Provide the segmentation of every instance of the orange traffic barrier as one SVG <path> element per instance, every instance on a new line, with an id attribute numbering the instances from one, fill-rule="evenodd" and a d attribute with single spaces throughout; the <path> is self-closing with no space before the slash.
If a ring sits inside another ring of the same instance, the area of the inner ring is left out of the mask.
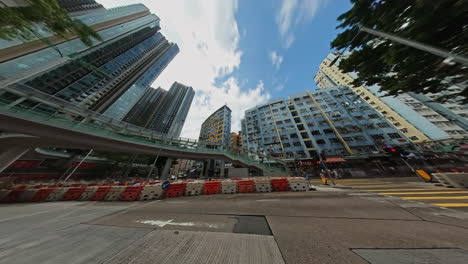
<path id="1" fill-rule="evenodd" d="M 166 192 L 166 197 L 174 197 L 183 196 L 185 192 L 186 184 L 187 183 L 171 183 L 167 189 Z"/>
<path id="2" fill-rule="evenodd" d="M 277 179 L 271 179 L 271 182 L 273 191 L 288 191 L 289 189 L 289 184 L 287 179 L 285 178 L 279 178 Z"/>
<path id="3" fill-rule="evenodd" d="M 123 192 L 121 194 L 120 200 L 125 201 L 135 201 L 139 196 L 144 186 L 127 186 Z"/>
<path id="4" fill-rule="evenodd" d="M 254 182 L 253 180 L 239 180 L 237 181 L 238 187 L 238 192 L 241 193 L 250 193 L 254 192 L 255 189 Z"/>
<path id="5" fill-rule="evenodd" d="M 204 183 L 204 194 L 219 194 L 221 190 L 221 182 L 219 181 L 209 181 Z"/>
<path id="6" fill-rule="evenodd" d="M 432 176 L 428 174 L 428 173 L 423 170 L 416 170 L 416 173 L 426 181 L 432 181 Z"/>
<path id="7" fill-rule="evenodd" d="M 77 200 L 86 189 L 86 187 L 72 187 L 68 189 L 61 199 L 61 200 L 66 201 Z"/>
<path id="8" fill-rule="evenodd" d="M 32 198 L 31 201 L 33 202 L 37 202 L 44 201 L 55 188 L 45 188 L 38 190 Z"/>
<path id="9" fill-rule="evenodd" d="M 99 201 L 104 199 L 108 192 L 110 191 L 111 187 L 112 186 L 100 186 L 96 191 L 94 195 L 91 199 L 91 200 L 95 201 Z"/>

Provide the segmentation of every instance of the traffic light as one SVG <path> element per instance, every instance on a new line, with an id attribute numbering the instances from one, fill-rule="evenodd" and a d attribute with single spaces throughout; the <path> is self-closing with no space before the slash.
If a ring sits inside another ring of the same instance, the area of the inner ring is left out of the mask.
<path id="1" fill-rule="evenodd" d="M 384 151 L 392 156 L 397 156 L 408 155 L 408 152 L 407 152 L 399 146 L 391 147 L 393 146 L 387 145 L 383 147 Z"/>

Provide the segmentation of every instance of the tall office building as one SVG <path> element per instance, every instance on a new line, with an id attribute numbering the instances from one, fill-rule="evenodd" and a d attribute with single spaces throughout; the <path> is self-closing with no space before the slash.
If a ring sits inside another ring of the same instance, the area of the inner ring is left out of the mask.
<path id="1" fill-rule="evenodd" d="M 125 117 L 124 121 L 143 127 L 147 128 L 166 135 L 170 137 L 179 137 L 195 94 L 194 89 L 176 82 L 170 87 L 169 91 L 166 91 L 161 88 L 154 89 L 152 88 L 148 88 L 139 101 L 134 106 Z"/>
<path id="2" fill-rule="evenodd" d="M 231 110 L 228 106 L 224 105 L 207 118 L 202 124 L 199 139 L 201 141 L 212 144 L 227 145 L 231 143 L 230 135 L 231 131 Z"/>
<path id="3" fill-rule="evenodd" d="M 381 152 L 383 146 L 408 144 L 409 140 L 380 114 L 367 103 L 359 98 L 348 86 L 336 86 L 313 91 L 307 91 L 292 95 L 287 98 L 282 98 L 274 100 L 246 111 L 242 124 L 244 146 L 248 151 L 264 153 L 276 157 L 288 159 L 307 158 L 312 158 L 319 154 L 324 152 L 332 156 L 358 156 Z"/>
<path id="4" fill-rule="evenodd" d="M 0 55 L 1 59 L 0 70 L 4 83 L 12 85 L 20 83 L 46 93 L 106 115 L 116 119 L 122 119 L 140 98 L 147 89 L 179 51 L 177 45 L 167 41 L 159 31 L 159 18 L 151 13 L 144 5 L 138 4 L 108 9 L 100 8 L 74 16 L 97 31 L 101 37 L 103 41 L 94 41 L 91 47 L 87 46 L 74 36 L 67 40 L 53 36 L 46 31 L 42 32 L 44 37 L 48 39 L 49 44 L 36 40 L 24 43 L 15 40 L 11 41 L 0 41 Z M 22 105 L 29 107 L 35 104 L 26 100 Z M 13 96 L 10 94 L 2 94 L 1 96 Z M 75 3 L 74 1 L 62 1 L 64 2 Z M 38 31 L 43 30 L 38 26 Z M 46 112 L 48 107 L 43 107 Z"/>
<path id="5" fill-rule="evenodd" d="M 80 0 L 61 0 L 57 2 L 69 12 L 72 17 L 81 21 L 96 31 L 102 40 L 93 40 L 90 46 L 85 45 L 76 35 L 68 34 L 66 39 L 56 36 L 39 24 L 35 25 L 35 34 L 41 38 L 26 41 L 21 39 L 0 40 L 0 88 L 6 86 L 31 93 L 30 99 L 39 94 L 44 93 L 119 120 L 123 119 L 148 89 L 152 83 L 176 55 L 179 51 L 178 45 L 168 42 L 160 32 L 160 19 L 149 11 L 144 5 L 138 4 L 106 9 L 94 1 Z M 0 100 L 4 100 L 25 108 L 35 108 L 43 111 L 60 112 L 58 108 L 51 107 L 37 102 L 0 89 Z M 175 108 L 168 111 L 170 125 L 166 125 L 169 129 L 164 132 L 179 135 L 185 118 L 182 113 L 191 105 L 185 101 L 175 103 Z M 21 156 L 28 149 L 18 149 L 15 158 Z M 74 115 L 67 115 L 69 119 Z"/>
<path id="6" fill-rule="evenodd" d="M 348 85 L 364 100 L 383 115 L 403 133 L 415 143 L 423 142 L 433 140 L 462 137 L 467 135 L 466 130 L 468 126 L 468 106 L 461 105 L 452 100 L 443 104 L 435 102 L 434 100 L 444 94 L 439 94 L 423 95 L 411 93 L 407 93 L 394 97 L 388 96 L 383 92 L 379 91 L 380 86 L 362 86 L 356 87 L 351 84 L 358 74 L 354 73 L 344 73 L 338 67 L 341 58 L 335 64 L 330 65 L 332 61 L 336 58 L 337 54 L 331 52 L 320 65 L 319 70 L 314 78 L 317 85 L 320 88 L 332 87 L 336 85 Z M 450 89 L 460 89 L 455 86 Z"/>

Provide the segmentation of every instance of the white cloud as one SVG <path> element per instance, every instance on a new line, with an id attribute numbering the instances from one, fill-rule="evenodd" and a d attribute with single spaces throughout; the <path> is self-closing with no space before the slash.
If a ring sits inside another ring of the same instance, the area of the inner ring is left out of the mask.
<path id="1" fill-rule="evenodd" d="M 240 88 L 237 79 L 230 77 L 218 88 L 215 83 L 216 79 L 228 76 L 240 66 L 242 53 L 238 47 L 240 36 L 235 15 L 237 8 L 237 0 L 208 1 L 182 0 L 173 1 L 161 0 L 97 0 L 107 7 L 125 5 L 133 3 L 143 3 L 161 19 L 161 31 L 169 41 L 177 43 L 180 49 L 179 53 L 154 83 L 153 87 L 160 86 L 167 90 L 174 81 L 194 87 L 196 95 L 182 133 L 182 137 L 198 138 L 201 124 L 210 114 L 226 103 L 233 110 L 232 123 L 232 131 L 240 130 L 241 112 L 261 101 L 266 101 L 269 97 L 262 85 L 248 90 Z"/>
<path id="2" fill-rule="evenodd" d="M 279 32 L 285 48 L 289 48 L 295 40 L 294 32 L 296 27 L 302 23 L 309 22 L 315 15 L 319 8 L 325 5 L 329 0 L 281 0 L 281 6 L 277 13 L 276 20 L 278 27 Z"/>
<path id="3" fill-rule="evenodd" d="M 243 91 L 239 86 L 237 79 L 233 77 L 229 77 L 226 81 L 223 82 L 219 88 L 204 91 L 198 94 L 195 99 L 190 111 L 184 128 L 186 135 L 196 135 L 194 137 L 198 137 L 200 129 L 200 126 L 205 119 L 215 111 L 224 105 L 227 104 L 232 111 L 232 121 L 231 132 L 237 132 L 241 126 L 240 121 L 244 116 L 244 111 L 257 105 L 264 103 L 270 99 L 270 95 L 266 93 L 263 82 L 259 81 L 254 89 Z"/>
<path id="4" fill-rule="evenodd" d="M 280 67 L 283 61 L 283 56 L 279 55 L 276 51 L 271 51 L 270 54 L 270 59 L 273 65 L 278 70 Z"/>

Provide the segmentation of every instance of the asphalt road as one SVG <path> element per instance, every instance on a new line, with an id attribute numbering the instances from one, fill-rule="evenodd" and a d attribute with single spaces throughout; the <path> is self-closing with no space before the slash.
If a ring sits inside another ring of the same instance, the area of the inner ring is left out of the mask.
<path id="1" fill-rule="evenodd" d="M 57 202 L 34 204 L 0 204 L 0 263 L 233 263 L 386 263 L 390 260 L 400 261 L 398 257 L 406 256 L 413 261 L 430 257 L 431 263 L 454 263 L 468 256 L 468 214 L 464 207 L 441 207 L 433 204 L 439 200 L 414 200 L 385 194 L 392 184 L 401 189 L 415 189 L 440 188 L 397 178 L 366 182 L 358 180 L 338 182 L 353 189 L 320 187 L 316 192 L 287 192 L 181 197 L 149 202 Z M 440 256 L 443 262 L 439 262 L 435 256 Z M 415 195 L 422 198 L 427 194 Z"/>

